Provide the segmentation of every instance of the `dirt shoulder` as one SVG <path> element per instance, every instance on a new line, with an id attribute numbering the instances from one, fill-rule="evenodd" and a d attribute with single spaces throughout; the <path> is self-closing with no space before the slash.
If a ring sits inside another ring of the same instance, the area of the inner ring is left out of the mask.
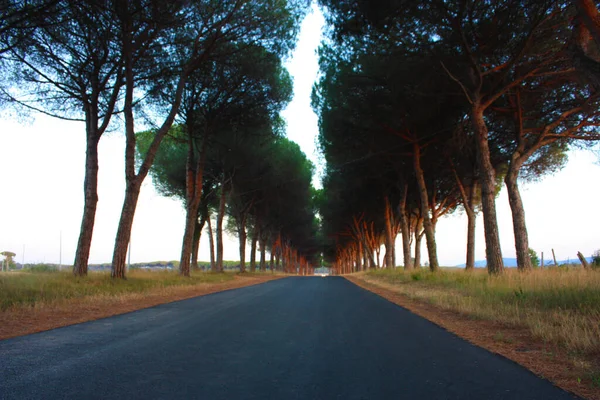
<path id="1" fill-rule="evenodd" d="M 596 385 L 587 377 L 590 369 L 597 360 L 586 360 L 579 357 L 575 358 L 560 348 L 546 344 L 534 339 L 527 329 L 511 326 L 491 321 L 476 319 L 460 313 L 441 309 L 431 304 L 411 299 L 397 292 L 392 284 L 381 282 L 363 275 L 358 274 L 344 277 L 354 284 L 379 295 L 394 303 L 399 305 L 474 344 L 505 357 L 525 367 L 537 375 L 550 381 L 559 387 L 585 398 L 600 400 L 600 386 Z"/>
<path id="2" fill-rule="evenodd" d="M 263 276 L 242 276 L 236 275 L 233 280 L 217 283 L 206 283 L 190 286 L 174 286 L 152 289 L 145 293 L 129 293 L 116 296 L 91 296 L 75 299 L 71 299 L 57 304 L 28 307 L 19 307 L 0 312 L 0 340 L 47 330 L 126 313 L 162 304 L 191 298 L 232 289 L 250 286 L 285 277 L 281 275 Z"/>

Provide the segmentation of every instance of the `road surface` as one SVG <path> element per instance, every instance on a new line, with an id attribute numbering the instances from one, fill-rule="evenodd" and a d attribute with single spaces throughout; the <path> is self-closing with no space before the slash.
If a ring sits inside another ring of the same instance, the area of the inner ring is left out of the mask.
<path id="1" fill-rule="evenodd" d="M 372 399 L 571 399 L 576 398 L 510 361 L 473 345 L 398 306 L 339 277 L 289 278 L 163 305 L 122 315 L 36 334 L 0 341 L 0 399 Z"/>

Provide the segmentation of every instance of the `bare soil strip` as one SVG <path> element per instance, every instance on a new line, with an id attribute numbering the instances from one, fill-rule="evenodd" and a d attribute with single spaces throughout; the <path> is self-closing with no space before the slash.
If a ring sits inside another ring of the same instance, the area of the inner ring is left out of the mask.
<path id="1" fill-rule="evenodd" d="M 154 289 L 145 293 L 130 293 L 117 296 L 92 296 L 76 299 L 70 299 L 58 304 L 48 305 L 37 305 L 33 307 L 17 307 L 0 312 L 0 340 L 103 318 L 126 313 L 166 303 L 192 298 L 222 291 L 260 284 L 265 282 L 285 277 L 281 275 L 271 276 L 235 276 L 234 280 L 214 284 L 208 283 L 191 286 L 172 286 Z"/>
<path id="2" fill-rule="evenodd" d="M 511 326 L 488 320 L 479 320 L 457 312 L 444 310 L 426 302 L 416 301 L 398 293 L 393 285 L 371 279 L 364 275 L 352 275 L 344 277 L 355 284 L 405 308 L 468 341 L 478 346 L 503 356 L 523 366 L 539 376 L 552 382 L 557 386 L 584 398 L 600 400 L 600 386 L 594 384 L 588 377 L 590 369 L 597 367 L 598 359 L 583 359 L 578 355 L 576 359 L 563 349 L 535 340 L 527 329 Z"/>

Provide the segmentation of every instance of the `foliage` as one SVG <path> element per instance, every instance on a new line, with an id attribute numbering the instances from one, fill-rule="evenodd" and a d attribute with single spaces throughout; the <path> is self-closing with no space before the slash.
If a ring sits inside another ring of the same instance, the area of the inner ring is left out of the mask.
<path id="1" fill-rule="evenodd" d="M 9 269 L 14 268 L 15 264 L 14 260 L 12 259 L 17 255 L 13 252 L 9 251 L 4 251 L 0 253 L 0 255 L 5 256 L 5 260 L 2 261 L 2 268 L 0 268 L 0 270 L 5 269 L 3 268 Z"/>
<path id="2" fill-rule="evenodd" d="M 592 256 L 592 262 L 593 266 L 598 267 L 600 267 L 600 249 L 598 250 L 596 250 Z"/>
<path id="3" fill-rule="evenodd" d="M 394 0 L 378 2 L 320 0 L 331 28 L 319 51 L 321 76 L 313 91 L 313 106 L 319 117 L 319 141 L 327 163 L 321 213 L 324 233 L 329 239 L 328 259 L 347 259 L 348 250 L 354 254 L 365 246 L 350 227 L 357 220 L 372 224 L 376 236 L 385 232 L 384 199 L 397 206 L 406 195 L 406 216 L 397 210 L 394 220 L 411 220 L 403 229 L 403 242 L 409 241 L 407 231 L 418 237 L 420 217 L 428 233 L 428 214 L 434 225 L 439 213 L 451 212 L 461 203 L 475 212 L 482 203 L 487 245 L 495 272 L 502 269 L 493 192 L 497 194 L 504 179 L 511 196 L 511 207 L 515 220 L 517 255 L 523 268 L 528 267 L 525 223 L 519 217 L 523 212 L 518 192 L 517 179 L 534 180 L 565 166 L 567 150 L 581 140 L 591 141 L 600 139 L 595 127 L 600 124 L 600 94 L 577 75 L 576 61 L 564 47 L 573 45 L 574 36 L 570 22 L 575 8 L 567 2 L 520 0 L 477 2 L 469 0 L 412 2 L 407 0 Z M 435 239 L 427 235 L 431 255 L 435 253 Z"/>
<path id="4" fill-rule="evenodd" d="M 24 267 L 24 268 L 27 272 L 36 273 L 41 273 L 56 272 L 60 271 L 56 265 L 48 264 L 29 264 Z"/>
<path id="5" fill-rule="evenodd" d="M 529 256 L 533 267 L 539 267 L 540 265 L 540 261 L 536 252 L 536 251 L 530 248 L 529 249 Z"/>

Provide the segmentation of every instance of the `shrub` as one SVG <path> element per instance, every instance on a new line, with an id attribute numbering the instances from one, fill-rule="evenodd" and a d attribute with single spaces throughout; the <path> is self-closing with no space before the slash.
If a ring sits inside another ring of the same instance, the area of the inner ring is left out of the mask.
<path id="1" fill-rule="evenodd" d="M 592 256 L 592 266 L 596 268 L 600 267 L 600 249 L 599 249 L 595 251 Z"/>
<path id="2" fill-rule="evenodd" d="M 33 264 L 31 265 L 27 265 L 26 268 L 29 272 L 57 272 L 58 270 L 57 266 L 56 265 L 46 264 Z"/>
<path id="3" fill-rule="evenodd" d="M 540 266 L 540 261 L 537 254 L 534 249 L 529 248 L 529 256 L 533 267 L 537 267 Z"/>

